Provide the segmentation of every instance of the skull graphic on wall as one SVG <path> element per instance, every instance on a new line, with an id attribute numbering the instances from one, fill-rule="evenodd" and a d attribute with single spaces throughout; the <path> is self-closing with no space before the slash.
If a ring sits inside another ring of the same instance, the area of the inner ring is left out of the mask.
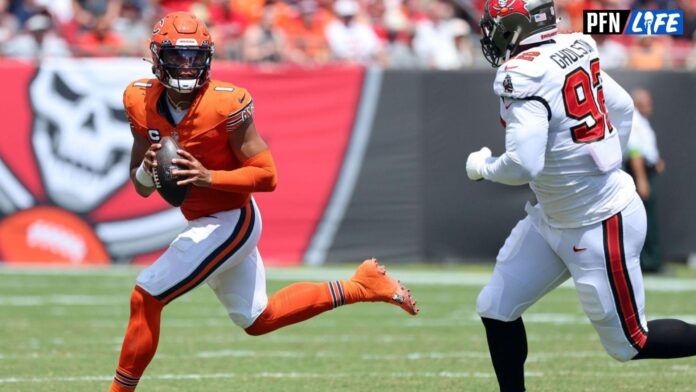
<path id="1" fill-rule="evenodd" d="M 59 206 L 77 212 L 86 212 L 95 208 L 128 180 L 130 152 L 132 139 L 122 102 L 122 92 L 130 81 L 148 74 L 147 66 L 128 60 L 119 61 L 89 60 L 69 60 L 43 61 L 30 87 L 30 97 L 34 116 L 32 140 L 35 155 L 40 167 L 42 181 L 51 200 Z"/>

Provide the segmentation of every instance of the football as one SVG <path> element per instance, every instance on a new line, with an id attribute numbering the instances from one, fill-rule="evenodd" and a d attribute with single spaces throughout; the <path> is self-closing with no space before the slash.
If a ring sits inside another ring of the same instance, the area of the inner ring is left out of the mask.
<path id="1" fill-rule="evenodd" d="M 157 190 L 164 200 L 174 206 L 180 206 L 184 201 L 188 193 L 189 185 L 181 186 L 177 185 L 177 178 L 172 175 L 173 170 L 181 169 L 180 167 L 172 163 L 172 159 L 181 157 L 176 150 L 182 149 L 176 141 L 176 140 L 168 136 L 164 136 L 159 142 L 162 146 L 156 153 L 156 157 L 157 165 L 153 173 L 153 179 Z"/>

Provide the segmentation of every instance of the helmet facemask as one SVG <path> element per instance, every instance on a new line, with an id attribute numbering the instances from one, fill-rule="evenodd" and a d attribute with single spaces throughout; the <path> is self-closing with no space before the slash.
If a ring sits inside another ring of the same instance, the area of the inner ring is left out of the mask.
<path id="1" fill-rule="evenodd" d="M 512 55 L 516 50 L 519 44 L 519 31 L 512 32 L 507 30 L 504 25 L 495 21 L 494 18 L 484 14 L 480 22 L 482 37 L 480 41 L 484 57 L 493 67 L 498 67 Z"/>
<path id="2" fill-rule="evenodd" d="M 166 87 L 174 90 L 180 93 L 189 93 L 205 85 L 209 80 L 209 74 L 213 51 L 212 47 L 206 46 L 183 46 L 163 45 L 155 52 L 157 48 L 153 47 L 153 52 L 156 62 L 153 67 L 153 71 Z"/>

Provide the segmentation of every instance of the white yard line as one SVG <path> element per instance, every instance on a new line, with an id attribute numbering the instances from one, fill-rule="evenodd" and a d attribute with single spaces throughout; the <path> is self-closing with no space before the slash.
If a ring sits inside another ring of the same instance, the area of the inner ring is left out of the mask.
<path id="1" fill-rule="evenodd" d="M 354 378 L 357 374 L 349 373 L 317 373 L 295 372 L 260 372 L 258 373 L 223 373 L 201 374 L 197 373 L 185 374 L 156 374 L 144 376 L 149 380 L 189 380 L 250 378 L 269 379 L 327 379 Z M 469 379 L 490 379 L 494 377 L 493 373 L 479 372 L 465 372 L 442 371 L 438 372 L 376 372 L 359 374 L 360 377 L 381 378 L 430 378 L 437 379 L 446 378 Z M 665 372 L 625 372 L 617 371 L 605 372 L 583 371 L 558 371 L 553 374 L 593 379 L 610 378 L 650 378 L 670 376 L 679 377 L 684 377 L 683 371 Z M 0 384 L 35 383 L 74 382 L 106 382 L 111 380 L 113 376 L 94 376 L 44 377 L 10 377 L 0 378 Z M 526 376 L 536 378 L 545 376 L 544 372 L 526 372 Z"/>
<path id="2" fill-rule="evenodd" d="M 178 374 L 156 374 L 145 376 L 150 380 L 189 380 L 249 378 L 270 379 L 334 379 L 356 377 L 351 373 L 275 372 L 257 372 L 255 373 L 220 373 L 204 374 L 200 373 Z M 413 361 L 471 359 L 488 359 L 487 352 L 463 351 L 454 351 L 452 352 L 416 352 L 400 354 L 386 354 L 366 353 L 360 354 L 361 360 L 376 361 L 385 361 L 404 360 Z M 325 357 L 335 356 L 339 354 L 328 352 L 309 353 L 302 351 L 266 351 L 244 350 L 199 351 L 195 356 L 199 358 L 244 357 L 269 357 L 292 358 Z M 376 372 L 361 374 L 360 377 L 391 378 L 428 378 L 437 379 L 446 378 L 469 379 L 493 378 L 493 374 L 484 372 L 460 372 L 447 370 L 438 372 L 427 371 L 423 372 Z M 674 365 L 671 372 L 642 372 L 620 371 L 601 372 L 587 371 L 559 371 L 555 374 L 578 377 L 601 378 L 651 378 L 659 376 L 672 375 L 676 377 L 683 376 L 685 370 L 691 370 L 692 367 L 684 365 Z M 97 376 L 33 377 L 10 377 L 0 378 L 0 384 L 71 382 L 108 382 L 112 376 Z M 535 352 L 530 355 L 528 362 L 533 363 L 562 360 L 570 358 L 583 359 L 596 359 L 609 358 L 601 351 L 583 351 L 581 352 Z M 527 377 L 544 377 L 544 372 L 527 372 Z M 5 357 L 0 353 L 0 359 Z"/>
<path id="3" fill-rule="evenodd" d="M 180 374 L 174 374 L 146 375 L 145 379 L 158 380 L 190 380 L 213 379 L 254 378 L 287 379 L 325 379 L 354 378 L 357 374 L 347 373 L 317 373 L 295 372 L 261 372 L 259 373 L 246 373 Z M 359 374 L 360 377 L 391 378 L 460 378 L 466 379 L 475 378 L 493 378 L 493 374 L 481 372 L 460 372 L 443 371 L 439 372 L 376 372 Z M 69 377 L 14 377 L 0 378 L 0 384 L 24 383 L 82 382 L 105 381 L 111 380 L 113 376 L 71 376 Z M 542 377 L 544 373 L 538 372 L 527 372 L 527 377 Z"/>
<path id="4" fill-rule="evenodd" d="M 333 353 L 321 352 L 311 353 L 299 351 L 268 351 L 258 350 L 233 350 L 204 351 L 194 354 L 197 358 L 209 358 L 232 357 L 238 358 L 251 357 L 263 357 L 286 358 L 299 358 L 312 357 L 329 356 Z"/>
<path id="5" fill-rule="evenodd" d="M 216 351 L 203 351 L 194 355 L 199 358 L 212 358 L 229 357 L 242 358 L 246 357 L 255 358 L 266 357 L 289 358 L 313 358 L 344 357 L 345 355 L 333 352 L 315 352 L 293 351 L 235 350 L 220 350 Z M 382 361 L 405 360 L 411 361 L 428 360 L 455 359 L 488 359 L 490 355 L 486 352 L 475 352 L 463 351 L 461 352 L 416 352 L 400 354 L 387 354 L 365 353 L 359 355 L 362 360 L 373 361 Z M 563 357 L 560 353 L 556 357 Z M 553 353 L 547 353 L 549 357 Z"/>
<path id="6" fill-rule="evenodd" d="M 490 278 L 490 273 L 484 272 L 404 270 L 397 268 L 389 268 L 390 273 L 409 285 L 445 285 L 479 287 L 485 285 Z M 136 267 L 120 266 L 85 268 L 79 268 L 14 267 L 0 266 L 0 275 L 15 276 L 29 275 L 34 276 L 53 276 L 57 275 L 74 276 L 135 276 L 140 269 Z M 296 268 L 267 268 L 267 279 L 271 281 L 298 281 L 303 280 L 316 281 L 344 279 L 354 274 L 354 269 L 340 268 L 294 267 Z M 683 292 L 696 291 L 696 278 L 672 278 L 647 276 L 645 280 L 645 286 L 647 291 L 676 292 Z M 559 287 L 566 288 L 573 288 L 572 282 L 568 281 Z"/>
<path id="7" fill-rule="evenodd" d="M 27 296 L 22 296 L 0 295 L 0 306 L 35 306 L 58 305 L 82 305 L 86 306 L 105 305 L 123 305 L 123 298 L 118 298 L 122 296 L 111 295 L 107 296 L 101 295 L 76 295 L 54 294 L 49 295 Z"/>

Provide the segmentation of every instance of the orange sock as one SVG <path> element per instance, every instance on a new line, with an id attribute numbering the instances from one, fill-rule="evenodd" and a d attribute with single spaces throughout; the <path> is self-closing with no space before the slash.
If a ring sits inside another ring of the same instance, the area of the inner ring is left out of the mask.
<path id="1" fill-rule="evenodd" d="M 135 389 L 142 374 L 156 352 L 159 337 L 161 312 L 164 304 L 136 285 L 131 294 L 131 314 L 122 347 L 117 370 L 109 392 L 130 392 Z"/>
<path id="2" fill-rule="evenodd" d="M 265 309 L 252 325 L 244 330 L 249 334 L 255 336 L 265 334 L 280 328 L 309 319 L 319 314 L 345 304 L 359 302 L 362 297 L 362 290 L 358 284 L 350 281 L 332 281 L 330 282 L 314 283 L 304 282 L 296 283 L 282 289 L 270 297 Z"/>

